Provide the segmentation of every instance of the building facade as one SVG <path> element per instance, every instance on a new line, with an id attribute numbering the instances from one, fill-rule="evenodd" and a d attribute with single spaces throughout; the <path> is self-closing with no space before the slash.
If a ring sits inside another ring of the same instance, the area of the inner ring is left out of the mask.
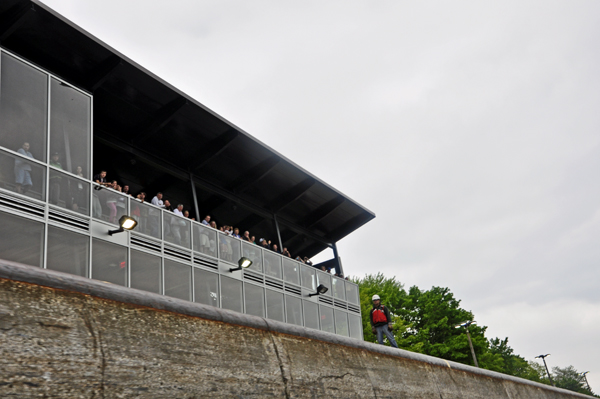
<path id="1" fill-rule="evenodd" d="M 23 28 L 23 39 L 19 36 L 18 27 L 45 25 L 37 19 L 47 19 L 55 24 L 67 24 L 40 3 L 18 1 L 0 12 L 4 24 L 0 26 L 0 235 L 0 258 L 29 265 L 100 280 L 115 284 L 356 338 L 363 339 L 358 285 L 258 246 L 227 235 L 212 228 L 92 182 L 93 175 L 100 172 L 98 165 L 111 165 L 117 161 L 105 154 L 106 135 L 96 135 L 96 130 L 104 129 L 103 117 L 108 111 L 103 98 L 100 106 L 95 104 L 96 92 L 71 80 L 63 67 L 52 68 L 53 62 L 42 63 L 36 57 L 40 50 L 23 43 L 32 30 Z M 255 211 L 254 215 L 239 217 L 242 224 L 274 226 L 281 247 L 286 242 L 308 243 L 303 247 L 307 256 L 331 241 L 335 250 L 334 234 L 343 234 L 332 230 L 331 237 L 323 233 L 319 223 L 329 217 L 333 226 L 337 222 L 345 235 L 374 216 L 363 212 L 342 220 L 350 200 L 340 196 L 315 204 L 315 209 L 302 215 L 303 206 L 293 207 L 301 196 L 310 197 L 315 185 L 314 178 L 309 176 L 278 196 L 287 200 L 278 209 L 286 208 L 311 222 L 296 226 L 282 211 L 266 223 L 258 218 L 271 215 L 258 208 L 259 196 L 241 196 L 240 184 L 230 192 L 221 187 L 213 187 L 190 172 L 191 196 L 196 218 L 200 220 L 199 208 L 217 209 L 217 205 L 235 211 L 238 206 Z M 135 229 L 112 235 L 107 232 L 118 228 L 119 217 L 127 214 L 139 221 Z M 266 167 L 264 161 L 255 167 L 254 175 L 245 175 L 251 184 L 258 184 L 275 166 Z M 143 187 L 142 178 L 136 180 L 134 168 L 118 166 L 113 170 Z M 150 163 L 151 156 L 133 145 L 127 154 Z M 254 262 L 249 269 L 235 270 L 240 257 L 248 257 Z M 157 168 L 172 169 L 168 161 L 154 158 L 151 163 Z M 99 78 L 95 77 L 91 86 L 99 88 L 114 67 Z M 199 188 L 211 193 L 209 199 L 199 201 Z M 320 285 L 327 287 L 327 293 L 312 296 Z M 286 225 L 293 234 L 279 228 L 279 224 Z M 281 158 L 278 154 L 271 152 L 268 159 Z M 73 80 L 82 81 L 81 75 L 72 74 Z M 218 195 L 224 199 L 222 204 L 214 200 Z M 323 243 L 311 245 L 310 238 Z M 111 115 L 120 111 L 110 108 Z M 64 29 L 75 29 L 68 23 Z M 68 62 L 78 62 L 73 56 Z"/>

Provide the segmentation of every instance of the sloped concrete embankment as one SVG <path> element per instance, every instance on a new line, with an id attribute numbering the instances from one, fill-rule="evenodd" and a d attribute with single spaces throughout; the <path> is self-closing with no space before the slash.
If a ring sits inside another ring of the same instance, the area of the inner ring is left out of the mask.
<path id="1" fill-rule="evenodd" d="M 468 398 L 573 398 L 586 396 L 430 357 L 209 307 L 55 272 L 0 261 L 0 397 L 31 398 L 269 398 Z"/>

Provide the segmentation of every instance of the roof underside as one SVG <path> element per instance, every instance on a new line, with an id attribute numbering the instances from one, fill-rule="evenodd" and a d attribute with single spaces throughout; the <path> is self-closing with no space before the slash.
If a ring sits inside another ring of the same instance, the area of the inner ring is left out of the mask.
<path id="1" fill-rule="evenodd" d="M 280 227 L 283 243 L 296 254 L 311 256 L 344 237 L 376 216 L 372 213 L 243 131 L 109 47 L 37 1 L 23 0 L 3 0 L 0 4 L 0 45 L 89 93 L 94 95 L 94 169 L 107 168 L 110 177 L 129 183 L 134 191 L 144 190 L 150 195 L 159 190 L 194 212 L 190 178 L 195 182 L 201 216 L 209 212 L 220 224 L 234 225 L 259 237 L 265 236 L 275 241 L 273 219 L 275 214 Z"/>

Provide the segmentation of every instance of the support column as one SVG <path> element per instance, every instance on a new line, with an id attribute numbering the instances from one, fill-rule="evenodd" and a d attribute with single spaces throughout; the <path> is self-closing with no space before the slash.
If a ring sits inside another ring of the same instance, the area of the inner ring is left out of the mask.
<path id="1" fill-rule="evenodd" d="M 277 220 L 276 214 L 273 214 L 273 218 L 277 234 L 278 241 L 279 245 L 279 250 L 280 252 L 283 251 L 283 245 L 280 232 L 279 226 Z"/>
<path id="2" fill-rule="evenodd" d="M 193 175 L 190 171 L 190 179 L 193 197 L 194 204 L 196 216 L 196 220 L 200 222 L 202 219 L 199 210 L 196 192 L 193 176 Z"/>
<path id="3" fill-rule="evenodd" d="M 335 242 L 331 244 L 331 248 L 333 249 L 335 262 L 335 266 L 336 274 L 345 276 L 342 266 L 340 257 L 339 256 L 336 243 Z"/>

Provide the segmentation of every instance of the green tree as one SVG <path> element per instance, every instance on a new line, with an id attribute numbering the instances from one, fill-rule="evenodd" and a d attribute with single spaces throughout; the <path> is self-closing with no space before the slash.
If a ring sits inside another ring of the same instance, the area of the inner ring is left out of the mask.
<path id="1" fill-rule="evenodd" d="M 474 316 L 470 311 L 460 308 L 460 301 L 455 298 L 449 288 L 433 287 L 429 290 L 423 291 L 413 285 L 405 297 L 401 307 L 398 311 L 399 316 L 405 321 L 408 327 L 407 331 L 403 333 L 399 343 L 401 347 L 414 351 L 446 359 L 468 364 L 473 364 L 472 358 L 467 336 L 464 328 L 455 328 L 456 325 L 468 320 L 473 320 Z M 468 328 L 478 360 L 487 350 L 488 344 L 484 334 L 487 327 L 473 324 Z"/>
<path id="2" fill-rule="evenodd" d="M 529 380 L 548 383 L 547 378 L 544 382 L 545 370 L 536 363 L 530 363 L 521 356 L 514 354 L 514 350 L 508 344 L 508 337 L 503 340 L 498 338 L 494 338 L 489 341 L 489 354 L 499 356 L 502 360 L 501 367 L 497 368 L 487 367 L 489 369 Z"/>
<path id="3" fill-rule="evenodd" d="M 576 392 L 590 395 L 594 394 L 587 387 L 581 373 L 576 370 L 572 365 L 563 368 L 557 367 L 552 367 L 552 374 L 556 387 L 567 389 Z"/>

